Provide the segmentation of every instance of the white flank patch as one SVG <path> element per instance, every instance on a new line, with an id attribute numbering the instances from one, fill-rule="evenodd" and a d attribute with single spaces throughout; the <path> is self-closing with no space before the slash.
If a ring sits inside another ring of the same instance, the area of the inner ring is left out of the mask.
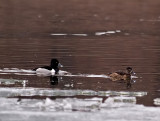
<path id="1" fill-rule="evenodd" d="M 52 75 L 51 71 L 43 68 L 39 68 L 36 70 L 36 74 L 40 76 L 48 76 Z"/>

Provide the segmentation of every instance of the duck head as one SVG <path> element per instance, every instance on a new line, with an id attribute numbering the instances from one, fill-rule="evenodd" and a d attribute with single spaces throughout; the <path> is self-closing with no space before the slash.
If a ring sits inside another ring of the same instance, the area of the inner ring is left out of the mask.
<path id="1" fill-rule="evenodd" d="M 63 67 L 59 62 L 57 59 L 51 59 L 51 65 L 49 65 L 53 68 L 51 69 L 58 69 L 58 67 Z"/>
<path id="2" fill-rule="evenodd" d="M 131 67 L 127 67 L 126 69 L 128 74 L 133 74 L 134 73 Z"/>

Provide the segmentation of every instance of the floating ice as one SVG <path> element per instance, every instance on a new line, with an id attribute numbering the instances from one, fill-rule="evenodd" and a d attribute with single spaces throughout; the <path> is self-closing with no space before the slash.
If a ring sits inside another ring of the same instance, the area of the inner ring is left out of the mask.
<path id="1" fill-rule="evenodd" d="M 130 96 L 139 97 L 147 95 L 147 92 L 137 92 L 121 91 L 101 91 L 85 90 L 57 90 L 41 88 L 24 88 L 26 89 L 22 88 L 0 88 L 0 97 L 6 97 L 23 96 L 127 96 L 125 97 Z"/>
<path id="2" fill-rule="evenodd" d="M 121 91 L 99 91 L 98 94 L 100 96 L 132 96 L 141 97 L 147 95 L 147 92 L 135 92 Z"/>
<path id="3" fill-rule="evenodd" d="M 85 77 L 98 78 L 108 78 L 110 77 L 106 75 L 102 75 L 88 74 L 79 74 L 75 75 L 71 74 L 68 74 L 63 76 L 76 77 Z"/>
<path id="4" fill-rule="evenodd" d="M 19 75 L 37 75 L 34 73 L 14 73 L 12 74 Z M 2 74 L 1 72 L 0 74 Z M 7 74 L 9 74 L 8 72 Z"/>
<path id="5" fill-rule="evenodd" d="M 113 102 L 118 102 L 131 103 L 136 103 L 136 97 L 125 97 L 119 96 L 121 97 L 113 97 L 111 98 L 115 101 Z"/>
<path id="6" fill-rule="evenodd" d="M 9 74 L 22 75 L 35 75 L 35 71 L 28 69 L 29 70 L 24 69 L 12 68 L 3 68 L 5 69 L 0 69 L 0 74 Z"/>
<path id="7" fill-rule="evenodd" d="M 23 71 L 17 68 L 3 68 L 5 69 L 0 69 L 1 72 L 9 72 L 7 73 L 12 72 L 10 73 L 17 72 L 21 72 Z"/>
<path id="8" fill-rule="evenodd" d="M 117 33 L 121 32 L 121 30 L 116 30 Z"/>
<path id="9" fill-rule="evenodd" d="M 113 34 L 121 32 L 120 30 L 114 30 L 116 31 L 112 31 L 100 32 L 95 32 L 95 35 L 98 36 L 110 34 Z"/>
<path id="10" fill-rule="evenodd" d="M 72 34 L 70 35 L 79 36 L 87 36 L 87 34 Z"/>
<path id="11" fill-rule="evenodd" d="M 115 31 L 107 31 L 106 34 L 115 34 L 117 32 Z"/>
<path id="12" fill-rule="evenodd" d="M 88 34 L 82 34 L 78 33 L 76 34 L 72 34 L 60 33 L 53 33 L 49 35 L 56 36 L 64 36 L 68 35 L 79 36 L 88 36 Z"/>
<path id="13" fill-rule="evenodd" d="M 154 98 L 154 104 L 160 106 L 160 98 L 156 98 L 155 100 Z"/>
<path id="14" fill-rule="evenodd" d="M 72 34 L 74 33 L 67 33 L 69 34 L 65 33 L 52 33 L 49 35 L 54 36 L 84 36 L 84 37 L 89 35 L 85 33 L 78 33 Z M 106 35 L 119 33 L 122 31 L 120 30 L 116 30 L 114 31 L 99 32 L 95 32 L 96 37 L 97 36 Z"/>
<path id="15" fill-rule="evenodd" d="M 25 82 L 26 85 L 26 82 L 28 82 L 28 80 L 24 80 L 10 79 L 4 79 L 0 78 L 0 84 L 9 85 L 17 83 L 21 83 L 23 86 Z"/>
<path id="16" fill-rule="evenodd" d="M 101 35 L 105 35 L 107 33 L 105 32 L 96 32 L 95 35 L 100 36 Z"/>
<path id="17" fill-rule="evenodd" d="M 145 21 L 150 22 L 159 22 L 160 21 L 158 16 L 158 19 L 147 19 L 149 20 L 145 19 L 147 20 L 141 18 L 141 19 L 138 20 L 141 22 Z"/>
<path id="18" fill-rule="evenodd" d="M 69 34 L 61 33 L 53 33 L 49 35 L 58 36 L 64 36 Z"/>

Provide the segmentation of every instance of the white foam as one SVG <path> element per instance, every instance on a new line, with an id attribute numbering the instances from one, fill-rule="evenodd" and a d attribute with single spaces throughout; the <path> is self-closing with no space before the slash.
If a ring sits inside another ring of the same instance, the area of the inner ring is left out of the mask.
<path id="1" fill-rule="evenodd" d="M 98 78 L 108 78 L 110 77 L 106 75 L 102 75 L 88 74 L 78 74 L 76 75 L 72 74 L 68 74 L 63 76 L 74 77 L 85 77 Z"/>
<path id="2" fill-rule="evenodd" d="M 137 79 L 138 77 L 134 75 L 135 76 L 131 76 L 132 79 Z"/>
<path id="3" fill-rule="evenodd" d="M 84 77 L 97 78 L 111 78 L 107 75 L 101 74 L 100 75 L 92 74 L 76 74 L 78 75 L 72 74 L 67 72 L 66 75 L 64 73 L 63 76 L 74 77 Z M 133 79 L 139 78 L 136 76 L 131 76 L 132 80 Z"/>
<path id="4" fill-rule="evenodd" d="M 24 69 L 12 68 L 3 68 L 5 69 L 0 69 L 0 74 L 8 74 L 23 75 L 33 75 L 44 76 L 48 76 L 55 75 L 55 71 L 53 70 L 49 71 L 51 70 L 42 69 L 44 68 L 39 68 L 39 69 L 35 71 L 28 69 L 29 70 Z M 107 75 L 101 74 L 100 75 L 92 74 L 72 74 L 69 72 L 61 70 L 60 69 L 58 75 L 55 76 L 61 76 L 76 77 L 82 77 L 97 78 L 111 78 Z M 138 78 L 137 76 L 133 76 L 130 78 Z"/>
<path id="5" fill-rule="evenodd" d="M 66 71 L 60 70 L 59 70 L 58 74 L 62 76 L 65 75 L 71 75 L 71 73 Z"/>

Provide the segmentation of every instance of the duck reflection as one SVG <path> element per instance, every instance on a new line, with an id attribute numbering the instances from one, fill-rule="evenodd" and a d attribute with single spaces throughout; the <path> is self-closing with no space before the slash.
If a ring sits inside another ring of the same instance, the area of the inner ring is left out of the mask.
<path id="1" fill-rule="evenodd" d="M 59 80 L 57 76 L 50 76 L 50 84 L 53 85 L 58 85 L 58 82 Z"/>
<path id="2" fill-rule="evenodd" d="M 131 82 L 133 82 L 132 79 L 128 79 L 127 81 L 126 79 L 126 85 L 127 89 L 131 88 L 133 83 Z"/>
<path id="3" fill-rule="evenodd" d="M 122 80 L 117 81 L 120 83 L 124 83 L 125 84 L 127 89 L 131 88 L 132 86 L 136 81 L 131 79 L 125 79 L 127 80 L 122 79 Z"/>

